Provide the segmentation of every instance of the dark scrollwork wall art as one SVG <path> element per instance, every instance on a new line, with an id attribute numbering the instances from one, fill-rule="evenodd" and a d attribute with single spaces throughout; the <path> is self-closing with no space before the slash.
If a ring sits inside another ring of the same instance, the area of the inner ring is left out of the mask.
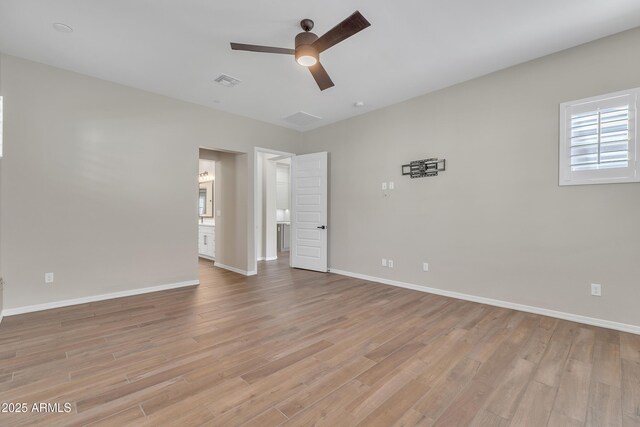
<path id="1" fill-rule="evenodd" d="M 408 164 L 402 166 L 402 175 L 409 175 L 412 179 L 415 178 L 438 176 L 438 173 L 446 170 L 446 160 L 444 159 L 439 160 L 438 158 L 429 158 L 427 159 L 412 161 Z"/>

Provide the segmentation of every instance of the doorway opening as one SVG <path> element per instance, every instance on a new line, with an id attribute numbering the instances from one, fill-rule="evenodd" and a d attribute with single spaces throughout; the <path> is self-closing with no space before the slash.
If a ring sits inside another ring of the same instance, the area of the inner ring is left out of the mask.
<path id="1" fill-rule="evenodd" d="M 247 177 L 249 162 L 249 154 L 204 148 L 199 149 L 199 165 L 206 166 L 199 172 L 200 176 L 197 189 L 198 199 L 198 250 L 200 264 L 210 264 L 245 275 L 256 274 L 250 271 L 248 259 L 249 247 L 249 190 Z"/>
<path id="2" fill-rule="evenodd" d="M 253 262 L 263 261 L 262 266 L 268 265 L 269 261 L 278 259 L 278 232 L 281 232 L 280 245 L 280 257 L 288 256 L 288 267 L 324 272 L 328 272 L 328 152 L 322 152 L 299 155 L 255 147 L 254 182 L 254 244 Z M 281 209 L 278 209 L 278 163 L 281 163 L 280 187 L 287 190 L 281 192 Z M 288 167 L 288 179 L 284 172 Z"/>
<path id="3" fill-rule="evenodd" d="M 269 262 L 284 258 L 288 259 L 291 243 L 291 159 L 294 154 L 264 149 L 256 149 L 255 157 L 256 161 L 255 170 L 255 213 L 256 223 L 255 232 L 256 260 Z M 262 263 L 258 263 L 258 271 L 261 267 Z"/>
<path id="4" fill-rule="evenodd" d="M 207 260 L 215 261 L 215 164 L 215 160 L 211 160 L 206 158 L 199 158 L 198 195 L 198 214 L 199 218 L 198 231 L 198 257 Z"/>

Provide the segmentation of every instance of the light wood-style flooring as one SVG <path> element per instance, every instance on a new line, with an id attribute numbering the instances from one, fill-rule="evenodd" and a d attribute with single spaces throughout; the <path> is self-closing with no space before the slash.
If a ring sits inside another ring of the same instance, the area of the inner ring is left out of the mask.
<path id="1" fill-rule="evenodd" d="M 0 402 L 27 403 L 71 403 L 71 414 L 0 413 L 1 426 L 35 425 L 272 426 L 322 425 L 327 426 L 640 426 L 640 336 L 333 275 L 289 269 L 286 259 L 260 264 L 260 275 L 247 278 L 201 261 L 201 286 L 186 288 L 5 318 L 0 327 Z"/>

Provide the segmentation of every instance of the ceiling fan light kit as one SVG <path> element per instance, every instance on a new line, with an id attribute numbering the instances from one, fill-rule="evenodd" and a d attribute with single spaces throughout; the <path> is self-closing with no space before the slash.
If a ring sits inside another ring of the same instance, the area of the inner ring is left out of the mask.
<path id="1" fill-rule="evenodd" d="M 304 19 L 300 24 L 304 31 L 295 36 L 295 58 L 298 64 L 308 67 L 316 64 L 319 60 L 319 53 L 316 48 L 314 48 L 312 44 L 318 39 L 318 36 L 310 31 L 313 27 L 313 21 L 309 19 Z"/>
<path id="2" fill-rule="evenodd" d="M 316 49 L 309 45 L 303 45 L 296 49 L 295 56 L 297 63 L 303 66 L 309 67 L 316 64 L 319 60 L 319 55 Z"/>
<path id="3" fill-rule="evenodd" d="M 284 54 L 292 54 L 298 64 L 308 67 L 321 91 L 334 86 L 334 84 L 326 71 L 320 62 L 320 53 L 348 38 L 371 25 L 362 15 L 358 10 L 347 18 L 320 37 L 310 31 L 314 28 L 314 22 L 310 19 L 304 19 L 299 23 L 304 31 L 295 36 L 295 49 L 236 43 L 231 43 L 232 50 L 240 50 L 257 52 Z"/>

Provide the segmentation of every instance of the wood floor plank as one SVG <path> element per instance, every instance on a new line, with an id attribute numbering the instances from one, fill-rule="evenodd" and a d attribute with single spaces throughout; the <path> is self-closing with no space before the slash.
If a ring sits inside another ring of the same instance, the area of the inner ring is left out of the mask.
<path id="1" fill-rule="evenodd" d="M 559 383 L 564 367 L 570 351 L 573 338 L 575 334 L 576 326 L 568 323 L 559 323 L 552 337 L 540 362 L 535 376 L 535 380 L 553 387 L 557 387 Z"/>
<path id="2" fill-rule="evenodd" d="M 640 336 L 335 275 L 291 269 L 285 254 L 276 261 L 259 263 L 258 276 L 247 277 L 215 267 L 210 261 L 200 260 L 200 286 L 191 287 L 8 317 L 0 325 L 0 401 L 71 403 L 71 414 L 0 414 L 0 426 L 136 425 L 155 426 L 268 426 L 275 425 L 376 426 L 572 426 L 640 426 Z"/>
<path id="3" fill-rule="evenodd" d="M 398 350 L 357 377 L 358 380 L 363 383 L 368 385 L 372 385 L 396 369 L 400 365 L 406 361 L 426 346 L 421 343 L 414 343 L 409 343 Z"/>
<path id="4" fill-rule="evenodd" d="M 271 408 L 241 426 L 246 427 L 255 427 L 276 426 L 281 424 L 288 419 L 284 414 L 275 408 Z"/>
<path id="5" fill-rule="evenodd" d="M 247 389 L 235 394 L 227 396 L 220 402 L 209 404 L 209 409 L 215 414 L 214 421 L 219 425 L 238 425 L 248 421 L 259 414 L 298 393 L 302 392 L 305 388 L 305 382 L 312 378 L 316 377 L 319 372 L 325 371 L 325 367 L 312 358 L 306 358 L 297 363 L 279 371 L 275 374 L 250 385 Z"/>
<path id="6" fill-rule="evenodd" d="M 592 375 L 594 381 L 620 388 L 621 382 L 621 357 L 619 344 L 615 344 L 608 342 L 597 340 L 594 346 L 593 369 Z"/>
<path id="7" fill-rule="evenodd" d="M 531 381 L 528 385 L 527 389 L 522 397 L 510 424 L 512 426 L 546 426 L 548 422 L 553 406 L 556 394 L 556 389 L 548 385 L 535 381 Z"/>
<path id="8" fill-rule="evenodd" d="M 543 356 L 558 323 L 557 319 L 541 317 L 538 326 L 520 353 L 520 357 L 533 363 L 538 364 Z"/>
<path id="9" fill-rule="evenodd" d="M 619 333 L 620 341 L 621 357 L 628 360 L 640 363 L 640 335 L 635 335 L 628 333 Z"/>
<path id="10" fill-rule="evenodd" d="M 393 427 L 414 427 L 418 426 L 427 427 L 433 425 L 433 421 L 418 411 L 410 409 L 404 413 L 402 417 L 397 420 L 393 425 Z"/>
<path id="11" fill-rule="evenodd" d="M 201 391 L 191 395 L 179 402 L 161 408 L 155 412 L 147 415 L 146 422 L 150 425 L 163 425 L 169 421 L 181 427 L 192 425 L 199 425 L 213 419 L 215 414 L 206 406 L 213 403 L 220 402 L 226 397 L 248 389 L 249 385 L 239 377 L 235 377 L 218 384 L 214 387 L 206 388 Z"/>
<path id="12" fill-rule="evenodd" d="M 408 383 L 395 393 L 379 406 L 357 425 L 363 427 L 367 426 L 380 427 L 384 427 L 392 425 L 405 414 L 404 413 L 410 410 L 411 406 L 425 394 L 430 389 L 429 385 L 419 379 L 414 379 Z"/>
<path id="13" fill-rule="evenodd" d="M 509 420 L 503 418 L 487 410 L 481 410 L 479 414 L 475 417 L 470 426 L 479 427 L 505 427 L 509 425 Z"/>
<path id="14" fill-rule="evenodd" d="M 358 357 L 348 363 L 307 386 L 305 391 L 297 394 L 291 398 L 277 406 L 280 412 L 289 418 L 336 390 L 339 386 L 348 382 L 364 371 L 376 363 L 364 357 Z"/>
<path id="15" fill-rule="evenodd" d="M 569 353 L 569 358 L 586 363 L 591 364 L 593 360 L 593 351 L 595 343 L 595 332 L 589 328 L 580 327 L 574 339 L 573 344 Z"/>
<path id="16" fill-rule="evenodd" d="M 258 369 L 242 375 L 242 378 L 249 383 L 253 383 L 293 364 L 305 358 L 309 357 L 322 350 L 334 344 L 324 340 L 312 344 L 302 349 L 274 361 Z"/>
<path id="17" fill-rule="evenodd" d="M 342 411 L 350 402 L 355 398 L 367 390 L 368 386 L 356 380 L 351 380 L 338 389 L 282 424 L 282 426 L 327 426 L 346 425 L 354 420 Z"/>
<path id="18" fill-rule="evenodd" d="M 632 360 L 622 359 L 622 399 L 623 425 L 627 425 L 631 426 L 640 425 L 640 364 Z"/>
<path id="19" fill-rule="evenodd" d="M 554 405 L 553 412 L 563 415 L 563 419 L 570 418 L 584 424 L 586 419 L 586 415 L 589 398 L 589 388 L 591 380 L 591 373 L 592 365 L 575 359 L 570 359 L 567 363 L 562 375 Z"/>
<path id="20" fill-rule="evenodd" d="M 449 426 L 470 425 L 483 407 L 486 400 L 490 395 L 492 391 L 492 386 L 482 381 L 474 380 L 457 396 L 435 422 L 434 426 L 438 426 L 442 427 Z"/>
<path id="21" fill-rule="evenodd" d="M 345 408 L 356 420 L 362 420 L 405 385 L 416 378 L 417 374 L 407 368 L 393 371 L 368 387 L 364 392 L 350 402 Z"/>
<path id="22" fill-rule="evenodd" d="M 498 386 L 489 400 L 487 408 L 488 411 L 504 419 L 509 420 L 513 417 L 522 394 L 530 380 L 536 366 L 527 360 L 518 358 L 513 366 L 509 371 L 507 376 L 502 383 Z"/>
<path id="23" fill-rule="evenodd" d="M 587 414 L 586 426 L 598 426 L 607 427 L 622 426 L 621 392 L 620 388 L 595 381 L 597 382 L 592 382 L 590 390 L 590 402 Z"/>
<path id="24" fill-rule="evenodd" d="M 477 373 L 481 363 L 475 360 L 465 357 L 452 368 L 447 374 L 442 376 L 439 381 L 435 381 L 430 391 L 424 396 L 414 405 L 414 409 L 432 420 L 438 419 L 451 402 L 470 382 Z"/>
<path id="25" fill-rule="evenodd" d="M 469 425 L 481 411 L 485 409 L 486 403 L 492 392 L 507 376 L 509 371 L 505 368 L 511 366 L 522 348 L 527 342 L 526 338 L 532 334 L 535 327 L 535 323 L 519 322 L 518 326 L 512 332 L 497 348 L 487 361 L 483 363 L 477 373 L 467 387 L 462 390 L 435 422 L 434 426 L 463 425 Z"/>
<path id="26" fill-rule="evenodd" d="M 144 413 L 139 406 L 135 406 L 128 409 L 107 417 L 101 420 L 89 424 L 86 426 L 93 427 L 124 426 L 129 425 L 133 425 L 142 421 L 146 418 Z"/>
<path id="27" fill-rule="evenodd" d="M 585 425 L 581 421 L 577 420 L 559 412 L 552 411 L 550 418 L 547 425 L 549 427 L 579 427 Z"/>

